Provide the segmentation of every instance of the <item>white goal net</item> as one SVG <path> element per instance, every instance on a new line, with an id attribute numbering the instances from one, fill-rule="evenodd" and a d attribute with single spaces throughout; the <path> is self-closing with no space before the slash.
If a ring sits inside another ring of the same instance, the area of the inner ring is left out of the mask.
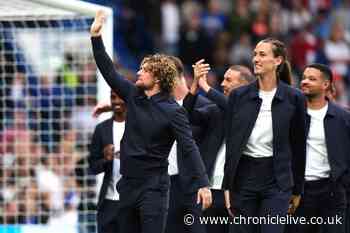
<path id="1" fill-rule="evenodd" d="M 98 96 L 98 86 L 95 63 L 92 56 L 89 33 L 89 29 L 94 14 L 88 14 L 84 3 L 72 8 L 72 2 L 79 3 L 71 0 L 68 7 L 62 4 L 55 6 L 54 1 L 9 0 L 0 2 L 0 167 L 0 233 L 15 232 L 74 232 L 91 233 L 96 231 L 95 215 L 96 185 L 95 177 L 90 175 L 87 169 L 87 148 L 92 133 L 97 122 L 92 117 L 91 113 Z"/>

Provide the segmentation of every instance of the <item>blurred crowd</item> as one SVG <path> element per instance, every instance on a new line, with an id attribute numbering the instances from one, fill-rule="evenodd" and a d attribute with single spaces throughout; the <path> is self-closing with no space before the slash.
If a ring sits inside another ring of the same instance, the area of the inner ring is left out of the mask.
<path id="1" fill-rule="evenodd" d="M 129 51 L 140 60 L 144 55 L 156 52 L 162 52 L 180 56 L 190 72 L 192 63 L 204 57 L 213 69 L 209 79 L 213 86 L 217 86 L 222 80 L 224 71 L 232 64 L 240 64 L 251 66 L 252 45 L 263 38 L 274 37 L 279 39 L 288 45 L 290 60 L 294 71 L 295 85 L 299 83 L 301 71 L 305 65 L 314 62 L 318 62 L 330 65 L 336 77 L 335 88 L 337 92 L 337 101 L 343 105 L 349 105 L 350 75 L 350 0 L 344 0 L 222 0 L 171 0 L 155 1 L 119 0 L 119 7 L 116 11 L 117 17 L 117 37 L 121 37 Z M 122 62 L 123 56 L 118 57 Z"/>
<path id="2" fill-rule="evenodd" d="M 342 105 L 350 105 L 350 0 L 175 0 L 119 0 L 115 1 L 90 1 L 98 3 L 102 2 L 113 7 L 117 6 L 115 26 L 117 30 L 116 41 L 123 43 L 132 57 L 138 62 L 147 54 L 162 52 L 179 56 L 186 66 L 188 85 L 191 81 L 191 65 L 202 57 L 211 64 L 212 69 L 208 80 L 213 87 L 219 88 L 225 70 L 233 64 L 238 64 L 250 66 L 253 46 L 258 40 L 268 37 L 275 37 L 288 44 L 290 60 L 293 67 L 295 85 L 298 85 L 303 67 L 312 62 L 318 62 L 330 65 L 335 75 L 336 100 Z M 83 61 L 75 54 L 67 53 L 63 64 L 55 74 L 44 75 L 33 80 L 27 73 L 17 67 L 11 54 L 5 52 L 5 47 L 0 45 L 0 214 L 0 224 L 29 223 L 48 223 L 63 219 L 67 222 L 76 221 L 71 214 L 77 210 L 86 214 L 92 213 L 95 207 L 95 183 L 94 176 L 89 176 L 86 160 L 88 142 L 96 122 L 91 116 L 92 110 L 96 103 L 96 68 L 92 58 Z M 118 66 L 123 66 L 124 60 L 129 60 L 117 49 Z M 135 79 L 135 70 L 124 69 L 124 74 L 130 79 Z M 93 221 L 94 217 L 80 214 L 78 218 L 87 218 L 86 222 Z"/>
<path id="3" fill-rule="evenodd" d="M 5 42 L 0 47 L 0 124 L 0 224 L 77 224 L 79 216 L 77 212 L 86 213 L 93 212 L 96 195 L 95 186 L 95 177 L 88 174 L 86 157 L 88 144 L 92 132 L 97 121 L 91 116 L 91 112 L 97 101 L 96 67 L 92 59 L 80 58 L 78 54 L 67 52 L 64 57 L 62 65 L 53 73 L 36 77 L 30 77 L 30 73 L 20 68 L 15 58 L 15 53 L 6 49 Z M 3 36 L 0 41 L 5 41 Z"/>

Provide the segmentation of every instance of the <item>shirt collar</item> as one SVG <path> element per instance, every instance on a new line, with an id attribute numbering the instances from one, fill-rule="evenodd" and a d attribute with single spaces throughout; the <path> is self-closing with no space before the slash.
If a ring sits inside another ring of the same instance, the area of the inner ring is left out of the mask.
<path id="1" fill-rule="evenodd" d="M 336 109 L 335 105 L 332 101 L 328 100 L 328 99 L 327 97 L 328 103 L 328 109 L 326 115 L 328 115 L 332 117 L 334 117 L 336 114 Z"/>
<path id="2" fill-rule="evenodd" d="M 155 102 L 159 102 L 169 98 L 169 94 L 162 92 L 160 92 L 156 94 L 149 97 L 146 95 L 145 94 L 143 90 L 139 90 L 138 93 L 138 95 L 136 97 L 137 99 L 142 100 L 146 99 L 151 100 Z"/>

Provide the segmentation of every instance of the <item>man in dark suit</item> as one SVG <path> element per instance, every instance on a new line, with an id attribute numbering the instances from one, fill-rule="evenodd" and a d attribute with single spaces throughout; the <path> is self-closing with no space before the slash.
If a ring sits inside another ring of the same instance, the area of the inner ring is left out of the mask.
<path id="1" fill-rule="evenodd" d="M 169 166 L 168 171 L 171 181 L 169 205 L 169 210 L 166 229 L 166 233 L 176 233 L 180 232 L 197 233 L 205 233 L 205 226 L 198 221 L 203 214 L 202 207 L 196 203 L 197 194 L 196 193 L 196 187 L 199 180 L 188 175 L 191 168 L 183 158 L 183 152 L 176 142 L 175 142 L 172 147 L 169 157 Z M 173 94 L 175 99 L 179 105 L 183 105 L 186 101 L 187 96 L 189 92 L 184 76 L 184 68 L 181 60 L 173 56 L 168 57 L 173 60 L 176 66 L 178 72 L 177 83 L 173 90 Z M 199 125 L 191 125 L 193 136 L 201 152 L 201 148 L 203 140 L 203 137 L 208 129 Z M 208 99 L 202 97 L 197 99 L 195 104 L 195 108 L 198 108 L 212 104 Z M 191 224 L 186 225 L 184 222 L 184 217 L 186 214 L 190 214 L 194 217 L 195 221 Z"/>
<path id="2" fill-rule="evenodd" d="M 112 90 L 110 99 L 113 116 L 109 119 L 102 122 L 96 126 L 89 149 L 90 154 L 88 159 L 89 163 L 89 167 L 93 174 L 98 175 L 96 174 L 104 173 L 103 183 L 99 195 L 97 207 L 97 217 L 98 233 L 113 233 L 120 232 L 118 226 L 119 194 L 116 188 L 116 184 L 121 177 L 120 170 L 120 141 L 124 132 L 124 128 L 126 117 L 126 109 L 124 101 Z"/>
<path id="3" fill-rule="evenodd" d="M 225 73 L 223 82 L 221 84 L 224 93 L 222 93 L 209 86 L 206 80 L 206 76 L 210 69 L 209 64 L 204 63 L 204 60 L 199 60 L 194 66 L 194 81 L 191 87 L 191 92 L 186 99 L 184 107 L 188 110 L 191 124 L 198 124 L 207 129 L 200 147 L 202 157 L 206 166 L 207 172 L 211 182 L 211 189 L 213 196 L 213 202 L 212 207 L 205 211 L 205 216 L 218 217 L 228 217 L 229 208 L 225 208 L 224 192 L 221 188 L 224 173 L 225 153 L 225 147 L 224 138 L 225 134 L 224 113 L 227 103 L 227 97 L 234 89 L 248 84 L 256 79 L 247 67 L 236 65 L 231 66 Z M 207 95 L 207 97 L 215 103 L 214 105 L 208 105 L 198 108 L 193 106 L 197 98 L 201 97 L 197 95 L 198 84 Z M 228 232 L 228 225 L 222 224 L 207 224 L 206 228 L 208 233 L 221 232 Z"/>
<path id="4" fill-rule="evenodd" d="M 193 233 L 203 233 L 205 230 L 205 226 L 198 221 L 195 220 L 193 224 L 189 225 L 184 224 L 184 216 L 187 214 L 192 214 L 196 220 L 202 216 L 202 207 L 196 201 L 197 196 L 196 189 L 198 180 L 188 175 L 191 168 L 183 158 L 181 149 L 175 141 L 170 151 L 168 172 L 170 176 L 171 184 L 170 188 L 169 207 L 166 229 L 166 233 L 190 232 Z M 177 101 L 180 106 L 185 99 L 189 92 L 184 76 L 184 68 L 182 62 L 177 57 L 169 56 L 169 58 L 173 60 L 176 66 L 178 73 L 177 83 L 173 90 L 173 94 L 176 101 Z M 201 147 L 204 135 L 208 135 L 211 132 L 206 133 L 207 127 L 203 127 L 196 125 L 191 125 L 193 136 L 201 151 Z M 93 114 L 95 117 L 104 112 L 109 112 L 114 108 L 108 103 L 100 103 L 95 108 Z M 200 108 L 209 105 L 215 105 L 203 96 L 196 99 L 195 108 Z"/>
<path id="5" fill-rule="evenodd" d="M 111 88 L 116 91 L 125 102 L 128 110 L 123 138 L 121 142 L 121 171 L 122 177 L 117 186 L 120 196 L 120 210 L 119 214 L 120 228 L 125 232 L 132 232 L 135 225 L 139 226 L 142 232 L 160 233 L 164 232 L 168 208 L 170 179 L 168 173 L 168 158 L 171 147 L 175 139 L 183 151 L 183 158 L 185 162 L 192 169 L 188 169 L 188 175 L 199 180 L 197 184 L 197 203 L 202 202 L 202 208 L 208 208 L 211 203 L 211 193 L 208 187 L 209 181 L 197 147 L 193 139 L 188 120 L 184 109 L 177 104 L 170 94 L 175 84 L 175 79 L 178 74 L 174 63 L 168 56 L 157 54 L 144 58 L 138 73 L 138 79 L 135 85 L 124 79 L 117 73 L 113 64 L 105 50 L 101 36 L 101 31 L 105 16 L 102 11 L 98 11 L 90 30 L 94 57 L 97 65 L 103 77 Z"/>
<path id="6" fill-rule="evenodd" d="M 318 225 L 312 225 L 310 224 L 291 226 L 292 228 L 297 227 L 296 231 L 302 233 L 311 233 L 315 232 L 330 233 L 336 232 L 339 233 L 345 232 L 345 222 L 346 194 L 345 187 L 349 187 L 350 181 L 349 164 L 350 146 L 350 113 L 335 104 L 327 98 L 327 92 L 332 83 L 332 71 L 325 65 L 316 63 L 307 66 L 304 71 L 301 83 L 301 89 L 307 98 L 308 113 L 307 118 L 307 150 L 305 176 L 305 186 L 300 205 L 297 209 L 296 216 L 305 216 L 309 222 L 311 217 L 321 217 L 325 223 Z M 341 224 L 337 223 L 337 218 L 340 218 Z"/>

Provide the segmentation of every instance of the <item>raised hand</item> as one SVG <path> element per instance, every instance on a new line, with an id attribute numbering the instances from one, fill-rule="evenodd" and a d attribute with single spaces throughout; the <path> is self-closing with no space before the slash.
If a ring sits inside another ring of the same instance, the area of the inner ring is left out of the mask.
<path id="1" fill-rule="evenodd" d="M 206 93 L 209 92 L 210 88 L 211 88 L 207 81 L 207 77 L 206 76 L 202 76 L 204 77 L 199 78 L 198 83 L 201 89 L 202 88 Z"/>
<path id="2" fill-rule="evenodd" d="M 211 69 L 209 64 L 208 63 L 204 63 L 205 61 L 206 60 L 202 59 L 198 61 L 193 65 L 192 66 L 194 70 L 194 80 L 199 80 L 199 78 L 200 78 L 207 75 L 210 70 Z"/>
<path id="3" fill-rule="evenodd" d="M 202 59 L 198 61 L 193 65 L 192 65 L 194 72 L 194 78 L 190 91 L 193 94 L 197 93 L 199 81 L 201 78 L 206 78 L 207 75 L 210 70 L 210 65 L 206 63 L 204 63 L 205 61 L 206 60 Z"/>
<path id="4" fill-rule="evenodd" d="M 90 28 L 90 33 L 92 37 L 96 37 L 101 36 L 103 24 L 104 24 L 106 17 L 106 15 L 104 11 L 102 10 L 98 10 L 96 13 L 94 20 Z"/>
<path id="5" fill-rule="evenodd" d="M 108 102 L 103 102 L 99 103 L 94 107 L 92 115 L 96 118 L 101 114 L 105 112 L 107 112 L 112 111 L 112 107 L 110 103 Z"/>

